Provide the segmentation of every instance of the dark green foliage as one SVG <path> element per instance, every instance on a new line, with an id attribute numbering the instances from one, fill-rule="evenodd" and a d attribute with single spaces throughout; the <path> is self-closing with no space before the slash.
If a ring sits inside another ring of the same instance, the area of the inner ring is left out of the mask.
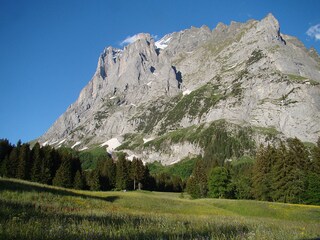
<path id="1" fill-rule="evenodd" d="M 90 190 L 95 191 L 100 191 L 101 189 L 100 177 L 99 172 L 98 170 L 92 170 L 87 172 L 86 179 L 87 185 L 88 185 Z"/>
<path id="2" fill-rule="evenodd" d="M 65 155 L 60 166 L 57 171 L 55 176 L 53 180 L 53 185 L 68 188 L 72 188 L 74 184 L 73 185 L 73 181 L 72 174 L 73 176 L 72 169 L 72 156 L 68 155 Z"/>
<path id="3" fill-rule="evenodd" d="M 296 138 L 294 139 L 288 139 L 287 144 L 281 142 L 279 147 L 274 147 L 268 146 L 268 148 L 261 147 L 257 155 L 253 170 L 253 192 L 256 199 L 265 200 L 269 200 L 293 203 L 306 203 L 319 204 L 315 199 L 319 195 L 319 190 L 317 186 L 318 182 L 318 174 L 311 171 L 315 170 L 315 165 L 314 156 L 312 160 L 304 144 Z"/>
<path id="4" fill-rule="evenodd" d="M 190 195 L 194 198 L 199 198 L 208 196 L 207 195 L 208 189 L 206 169 L 205 170 L 204 162 L 202 159 L 198 159 L 196 163 L 192 174 L 187 183 L 187 190 Z"/>
<path id="5" fill-rule="evenodd" d="M 18 168 L 19 164 L 19 148 L 21 147 L 16 147 L 12 149 L 5 165 L 6 165 L 6 169 L 7 177 L 11 177 L 15 178 L 17 175 Z"/>
<path id="6" fill-rule="evenodd" d="M 192 173 L 195 164 L 197 159 L 202 158 L 200 157 L 196 157 L 198 158 L 194 158 L 188 159 L 190 158 L 184 159 L 182 160 L 177 163 L 171 165 L 165 166 L 158 162 L 148 163 L 147 166 L 149 168 L 150 172 L 152 175 L 156 175 L 162 173 L 167 173 L 173 176 L 177 176 L 184 180 L 188 178 L 189 178 Z"/>
<path id="7" fill-rule="evenodd" d="M 78 190 L 85 189 L 85 181 L 80 171 L 78 170 L 75 175 L 74 182 L 74 189 L 80 189 Z"/>
<path id="8" fill-rule="evenodd" d="M 59 154 L 59 156 L 56 155 L 58 154 L 54 149 L 49 146 L 46 146 L 42 148 L 43 158 L 41 164 L 41 183 L 50 184 L 52 184 L 52 181 L 59 167 L 61 162 L 61 158 Z M 58 161 L 58 163 L 55 162 Z"/>
<path id="9" fill-rule="evenodd" d="M 6 165 L 4 163 L 5 158 L 8 158 L 13 147 L 7 139 L 0 139 L 0 175 L 3 175 L 2 169 L 2 165 Z M 5 170 L 5 166 L 3 166 L 3 170 Z"/>
<path id="10" fill-rule="evenodd" d="M 141 190 L 142 181 L 144 177 L 145 173 L 145 168 L 142 161 L 139 159 L 134 158 L 132 161 L 131 166 L 131 178 L 133 181 L 133 189 L 136 190 L 138 184 L 138 189 Z"/>
<path id="11" fill-rule="evenodd" d="M 232 162 L 231 169 L 231 173 L 232 183 L 234 190 L 234 197 L 238 199 L 253 199 L 252 190 L 252 171 L 254 160 L 247 156 L 243 157 L 238 160 Z"/>
<path id="12" fill-rule="evenodd" d="M 127 160 L 125 153 L 118 153 L 116 162 L 105 153 L 100 155 L 95 169 L 83 173 L 78 152 L 71 149 L 64 148 L 56 150 L 49 146 L 42 147 L 36 143 L 31 151 L 29 145 L 18 142 L 16 146 L 12 146 L 6 141 L 0 141 L 1 151 L 1 164 L 0 171 L 3 176 L 16 177 L 59 186 L 80 189 L 89 188 L 96 191 L 117 189 L 122 190 L 142 189 L 162 191 L 173 191 L 180 192 L 186 187 L 188 193 L 194 198 L 207 197 L 209 187 L 209 196 L 223 198 L 254 199 L 295 203 L 320 204 L 320 139 L 316 145 L 305 145 L 297 139 L 289 139 L 285 142 L 281 142 L 277 145 L 265 147 L 261 146 L 257 152 L 255 162 L 249 157 L 253 153 L 254 145 L 250 138 L 250 129 L 242 128 L 232 128 L 224 120 L 213 123 L 206 127 L 202 125 L 168 133 L 163 139 L 159 138 L 147 144 L 159 142 L 157 146 L 161 148 L 164 141 L 169 141 L 166 137 L 170 136 L 170 143 L 185 141 L 195 143 L 204 148 L 204 159 L 200 156 L 193 159 L 187 159 L 170 166 L 163 166 L 159 163 L 155 163 L 144 166 L 141 160 L 135 159 L 131 162 Z M 209 178 L 206 177 L 209 171 Z"/>
<path id="13" fill-rule="evenodd" d="M 269 146 L 266 148 L 262 146 L 261 146 L 256 156 L 256 161 L 253 168 L 253 192 L 255 199 L 262 200 L 266 201 L 271 200 L 270 194 L 271 186 L 271 166 L 272 159 L 271 161 L 272 153 L 270 153 L 274 150 Z"/>
<path id="14" fill-rule="evenodd" d="M 198 182 L 196 178 L 194 177 L 196 176 L 191 175 L 187 182 L 187 189 L 186 189 L 187 191 L 193 199 L 200 198 L 201 196 L 200 188 L 198 186 Z"/>
<path id="15" fill-rule="evenodd" d="M 125 190 L 130 188 L 130 162 L 127 161 L 124 154 L 123 156 L 123 154 L 119 156 L 117 161 L 116 164 L 116 188 L 119 190 Z"/>
<path id="16" fill-rule="evenodd" d="M 98 164 L 98 169 L 100 176 L 101 190 L 110 190 L 114 188 L 115 188 L 116 180 L 116 165 L 114 162 L 112 158 L 111 158 L 108 157 L 103 160 L 101 160 Z"/>
<path id="17" fill-rule="evenodd" d="M 31 158 L 30 153 L 30 148 L 29 144 L 22 144 L 21 149 L 20 147 L 18 162 L 18 167 L 16 177 L 22 179 L 29 180 L 30 178 L 30 170 L 32 166 Z"/>
<path id="18" fill-rule="evenodd" d="M 79 153 L 79 157 L 81 164 L 83 170 L 91 169 L 95 169 L 96 168 L 99 161 L 104 160 L 107 156 L 107 154 L 105 148 L 101 147 L 97 147 L 89 150 L 82 151 Z"/>
<path id="19" fill-rule="evenodd" d="M 304 193 L 304 195 L 305 203 L 310 204 L 315 204 L 320 205 L 320 175 L 316 173 L 311 172 L 310 171 L 306 177 L 306 189 Z"/>
<path id="20" fill-rule="evenodd" d="M 164 172 L 161 173 L 153 175 L 155 181 L 155 185 L 153 189 L 157 191 L 170 192 L 181 192 L 183 189 L 184 184 L 183 183 L 180 177 L 171 175 L 171 174 Z"/>
<path id="21" fill-rule="evenodd" d="M 317 146 L 315 146 L 312 150 L 312 171 L 318 174 L 320 174 L 320 136 L 317 142 Z"/>
<path id="22" fill-rule="evenodd" d="M 208 183 L 208 187 L 209 191 L 208 194 L 210 197 L 217 198 L 228 198 L 229 195 L 230 197 L 230 190 L 231 178 L 230 174 L 226 168 L 222 167 L 216 167 L 214 168 L 213 168 L 209 176 Z"/>
<path id="23" fill-rule="evenodd" d="M 31 170 L 31 180 L 35 182 L 41 182 L 41 177 L 42 171 L 41 167 L 43 159 L 41 148 L 39 143 L 36 143 L 33 148 L 31 153 L 33 160 L 33 166 Z"/>
<path id="24" fill-rule="evenodd" d="M 251 140 L 250 136 L 252 131 L 250 128 L 236 128 L 233 132 L 227 130 L 227 125 L 224 121 L 211 124 L 206 131 L 202 139 L 202 144 L 205 148 L 204 153 L 204 160 L 206 164 L 207 168 L 215 167 L 224 165 L 225 160 L 235 158 L 239 158 L 246 154 L 252 154 L 255 147 L 255 143 Z"/>

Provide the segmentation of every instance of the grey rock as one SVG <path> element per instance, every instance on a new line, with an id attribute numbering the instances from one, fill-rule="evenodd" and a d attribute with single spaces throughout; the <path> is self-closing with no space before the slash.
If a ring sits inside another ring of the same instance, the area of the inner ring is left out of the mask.
<path id="1" fill-rule="evenodd" d="M 40 143 L 48 143 L 56 147 L 61 146 L 60 142 L 66 140 L 62 143 L 71 146 L 80 141 L 75 148 L 80 149 L 104 142 L 115 137 L 121 140 L 126 133 L 138 133 L 143 135 L 156 137 L 167 131 L 210 122 L 221 119 L 242 125 L 275 129 L 284 137 L 299 137 L 302 141 L 315 142 L 320 134 L 320 59 L 315 49 L 307 49 L 297 38 L 281 34 L 279 22 L 270 14 L 260 21 L 250 20 L 245 23 L 232 22 L 228 25 L 220 23 L 211 31 L 206 25 L 199 28 L 192 27 L 182 31 L 169 34 L 155 42 L 150 34 L 142 33 L 137 36 L 137 40 L 121 49 L 110 47 L 106 48 L 99 57 L 96 71 L 88 84 L 81 92 L 77 100 L 57 120 L 44 135 L 39 138 Z M 200 115 L 192 116 L 186 111 L 178 122 L 167 124 L 168 112 L 184 98 L 208 84 L 215 85 L 221 99 L 211 106 L 205 106 L 204 100 L 199 102 L 198 109 L 207 107 Z M 187 156 L 186 151 L 196 155 L 202 151 L 199 147 L 186 142 L 169 149 L 166 154 L 148 149 L 141 152 L 129 152 L 148 161 L 160 160 L 166 164 L 177 161 L 178 156 Z"/>

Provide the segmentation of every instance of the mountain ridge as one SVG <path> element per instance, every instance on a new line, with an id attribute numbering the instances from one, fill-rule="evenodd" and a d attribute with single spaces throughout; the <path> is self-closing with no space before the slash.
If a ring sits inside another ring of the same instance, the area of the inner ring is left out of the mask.
<path id="1" fill-rule="evenodd" d="M 140 149 L 126 149 L 129 154 L 145 158 L 149 161 L 161 160 L 168 164 L 178 160 L 178 156 L 190 149 L 191 154 L 203 154 L 203 149 L 197 145 L 185 140 L 166 153 L 149 150 L 145 154 L 141 147 L 147 145 L 142 139 L 152 138 L 156 139 L 168 133 L 192 127 L 198 127 L 202 124 L 209 125 L 222 119 L 235 126 L 271 129 L 280 137 L 298 137 L 303 141 L 316 142 L 320 132 L 320 57 L 314 49 L 307 49 L 297 38 L 281 34 L 279 23 L 271 13 L 260 21 L 250 20 L 245 23 L 232 22 L 229 26 L 219 22 L 213 30 L 206 26 L 198 28 L 193 27 L 182 31 L 168 34 L 156 42 L 149 33 L 138 34 L 134 42 L 121 49 L 107 47 L 100 56 L 95 74 L 81 92 L 79 97 L 39 140 L 44 145 L 48 144 L 58 147 L 62 145 L 73 146 L 79 150 L 87 147 L 101 145 L 107 141 L 116 138 L 121 145 L 126 142 L 125 134 L 139 134 Z M 255 136 L 257 143 L 266 143 L 264 137 Z"/>

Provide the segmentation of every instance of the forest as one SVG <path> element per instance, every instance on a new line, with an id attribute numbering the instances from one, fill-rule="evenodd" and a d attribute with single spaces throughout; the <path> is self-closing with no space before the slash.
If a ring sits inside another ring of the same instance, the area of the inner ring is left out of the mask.
<path id="1" fill-rule="evenodd" d="M 111 157 L 106 153 L 98 158 L 94 169 L 83 168 L 83 157 L 90 158 L 90 155 L 86 155 L 69 148 L 63 148 L 55 149 L 49 146 L 41 146 L 38 142 L 32 147 L 27 143 L 18 142 L 15 146 L 6 139 L 0 140 L 0 176 L 5 177 L 22 179 L 45 184 L 69 188 L 97 191 L 124 190 L 144 190 L 168 192 L 186 192 L 193 198 L 205 198 L 252 199 L 266 201 L 320 205 L 320 137 L 316 145 L 306 145 L 296 138 L 272 145 L 260 146 L 253 157 L 245 155 L 238 159 L 230 161 L 217 161 L 213 158 L 198 156 L 188 162 L 182 162 L 174 166 L 164 167 L 158 163 L 146 164 L 140 159 L 127 160 L 125 153 L 120 152 Z M 170 167 L 171 171 L 164 171 Z"/>

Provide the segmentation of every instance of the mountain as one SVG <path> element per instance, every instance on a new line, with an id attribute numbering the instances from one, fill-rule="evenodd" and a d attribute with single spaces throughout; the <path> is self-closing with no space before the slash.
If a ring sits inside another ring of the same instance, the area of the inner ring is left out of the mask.
<path id="1" fill-rule="evenodd" d="M 260 21 L 250 20 L 245 23 L 232 22 L 228 25 L 220 23 L 212 30 L 206 26 L 199 28 L 195 27 L 166 35 L 156 42 L 150 34 L 142 33 L 135 36 L 135 41 L 121 49 L 110 47 L 106 48 L 99 58 L 96 71 L 86 87 L 81 92 L 78 99 L 61 115 L 45 134 L 38 139 L 43 146 L 47 144 L 57 147 L 64 145 L 81 150 L 98 146 L 106 147 L 108 151 L 122 150 L 133 156 L 141 157 L 145 162 L 158 160 L 165 164 L 171 164 L 184 158 L 199 154 L 210 156 L 211 152 L 222 161 L 252 154 L 257 144 L 270 142 L 282 138 L 296 137 L 305 142 L 315 142 L 320 134 L 320 57 L 314 48 L 308 49 L 297 38 L 280 33 L 279 22 L 270 14 Z"/>

